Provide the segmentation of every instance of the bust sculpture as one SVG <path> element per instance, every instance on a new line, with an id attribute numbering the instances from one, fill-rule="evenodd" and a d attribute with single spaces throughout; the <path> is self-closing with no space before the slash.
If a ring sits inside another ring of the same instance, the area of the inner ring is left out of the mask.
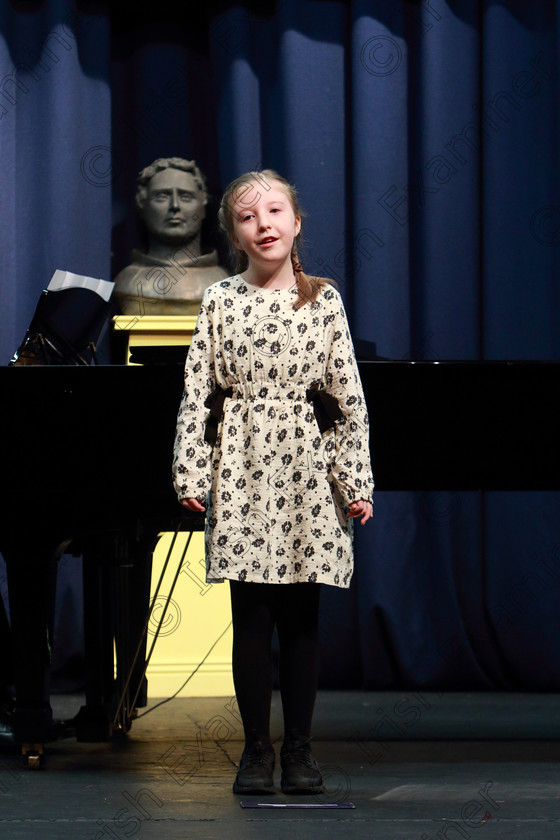
<path id="1" fill-rule="evenodd" d="M 205 288 L 213 283 L 228 276 L 228 272 L 218 265 L 216 250 L 201 254 L 201 228 L 205 215 L 208 198 L 204 176 L 194 162 L 180 158 L 160 158 L 140 172 L 137 181 L 136 205 L 148 231 L 149 246 L 147 251 L 133 250 L 130 263 L 115 278 L 115 296 L 123 314 L 136 316 L 153 314 L 174 315 L 197 315 Z"/>

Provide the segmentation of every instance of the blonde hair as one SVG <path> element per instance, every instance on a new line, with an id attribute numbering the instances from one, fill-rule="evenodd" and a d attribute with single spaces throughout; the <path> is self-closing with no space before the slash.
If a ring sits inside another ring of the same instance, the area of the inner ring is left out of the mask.
<path id="1" fill-rule="evenodd" d="M 240 273 L 246 270 L 248 266 L 248 257 L 244 251 L 235 247 L 233 240 L 234 230 L 234 216 L 233 201 L 236 196 L 244 195 L 249 191 L 258 190 L 251 207 L 260 199 L 261 195 L 259 188 L 268 191 L 270 187 L 269 181 L 277 181 L 287 195 L 295 215 L 303 218 L 304 214 L 300 207 L 297 192 L 294 186 L 274 170 L 270 169 L 265 169 L 259 172 L 252 171 L 240 176 L 232 181 L 227 187 L 222 198 L 218 213 L 218 219 L 220 227 L 227 237 L 231 252 L 236 261 L 235 272 Z M 316 301 L 321 287 L 333 282 L 326 278 L 307 275 L 303 270 L 300 264 L 297 250 L 297 246 L 301 239 L 301 228 L 294 240 L 291 253 L 291 260 L 298 291 L 298 296 L 293 308 L 298 309 L 306 303 Z"/>

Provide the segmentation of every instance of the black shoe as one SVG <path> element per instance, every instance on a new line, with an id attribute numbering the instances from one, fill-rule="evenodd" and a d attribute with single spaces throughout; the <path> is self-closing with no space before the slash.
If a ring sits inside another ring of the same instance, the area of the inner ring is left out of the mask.
<path id="1" fill-rule="evenodd" d="M 273 774 L 275 763 L 275 754 L 272 745 L 264 746 L 259 740 L 250 745 L 246 746 L 242 754 L 236 778 L 233 787 L 233 794 L 266 794 L 274 792 Z"/>
<path id="2" fill-rule="evenodd" d="M 317 794 L 325 792 L 322 776 L 317 763 L 312 754 L 309 738 L 295 741 L 286 741 L 281 751 L 281 765 L 282 769 L 281 786 L 284 793 L 303 794 Z"/>

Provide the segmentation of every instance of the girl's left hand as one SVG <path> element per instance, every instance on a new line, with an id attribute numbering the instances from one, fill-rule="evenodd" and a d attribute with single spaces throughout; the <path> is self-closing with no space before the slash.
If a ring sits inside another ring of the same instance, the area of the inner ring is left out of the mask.
<path id="1" fill-rule="evenodd" d="M 347 516 L 354 518 L 362 517 L 361 522 L 362 526 L 373 514 L 373 507 L 371 502 L 363 500 L 359 500 L 351 503 L 348 507 L 348 511 Z"/>

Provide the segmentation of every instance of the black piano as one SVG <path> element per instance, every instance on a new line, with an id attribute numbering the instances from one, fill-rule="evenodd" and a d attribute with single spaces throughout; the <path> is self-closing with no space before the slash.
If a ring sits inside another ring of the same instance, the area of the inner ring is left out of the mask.
<path id="1" fill-rule="evenodd" d="M 16 679 L 33 701 L 18 740 L 44 741 L 47 710 L 39 705 L 48 697 L 48 593 L 52 588 L 52 554 L 57 546 L 83 556 L 86 674 L 86 702 L 73 723 L 78 739 L 92 740 L 128 730 L 134 713 L 133 704 L 140 705 L 146 700 L 133 686 L 142 682 L 144 650 L 139 648 L 149 601 L 151 552 L 159 530 L 196 530 L 203 527 L 203 517 L 186 513 L 178 504 L 171 485 L 170 468 L 176 416 L 182 388 L 184 350 L 157 356 L 161 363 L 138 366 L 13 366 L 0 369 L 4 406 L 1 429 L 3 482 L 9 496 L 4 511 L 0 548 L 8 564 L 12 622 L 16 647 Z M 393 490 L 554 490 L 560 489 L 559 406 L 560 362 L 444 362 L 362 361 L 360 370 L 371 418 L 370 442 L 377 492 Z M 114 678 L 113 638 L 117 649 L 117 682 Z"/>
<path id="2" fill-rule="evenodd" d="M 171 454 L 182 384 L 181 367 L 85 366 L 10 366 L 0 369 L 5 396 L 1 430 L 3 483 L 7 491 L 0 540 L 0 549 L 7 564 L 15 676 L 19 702 L 13 719 L 16 741 L 39 744 L 69 733 L 81 740 L 104 740 L 128 730 L 136 707 L 146 703 L 144 655 L 151 581 L 151 556 L 159 531 L 196 530 L 204 528 L 204 517 L 187 512 L 178 504 L 171 482 Z M 49 638 L 52 634 L 57 554 L 70 553 L 83 557 L 86 704 L 63 732 L 52 721 L 49 699 Z"/>

